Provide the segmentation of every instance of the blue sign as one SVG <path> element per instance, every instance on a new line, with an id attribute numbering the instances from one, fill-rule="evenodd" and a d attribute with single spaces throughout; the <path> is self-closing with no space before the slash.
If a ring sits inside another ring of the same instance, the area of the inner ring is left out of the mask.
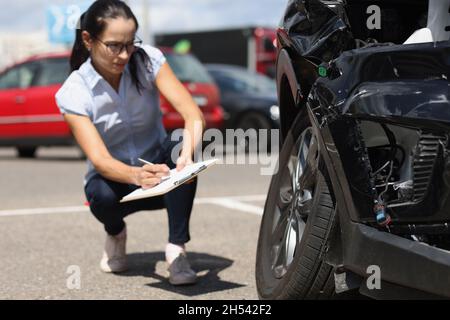
<path id="1" fill-rule="evenodd" d="M 59 6 L 51 5 L 47 10 L 47 26 L 49 41 L 55 44 L 69 44 L 74 42 L 75 38 L 75 30 L 81 14 L 85 12 L 88 8 L 92 2 L 85 2 L 85 3 L 69 5 Z"/>

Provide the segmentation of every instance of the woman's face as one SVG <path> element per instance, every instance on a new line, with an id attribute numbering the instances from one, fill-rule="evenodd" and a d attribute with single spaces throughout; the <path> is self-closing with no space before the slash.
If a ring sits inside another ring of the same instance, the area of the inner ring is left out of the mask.
<path id="1" fill-rule="evenodd" d="M 90 51 L 92 60 L 95 66 L 102 75 L 111 76 L 117 76 L 121 74 L 129 61 L 133 52 L 133 43 L 135 40 L 136 26 L 133 19 L 125 19 L 120 17 L 115 19 L 106 19 L 106 29 L 96 38 L 90 36 L 88 32 L 84 31 L 83 34 L 83 38 L 86 46 Z"/>

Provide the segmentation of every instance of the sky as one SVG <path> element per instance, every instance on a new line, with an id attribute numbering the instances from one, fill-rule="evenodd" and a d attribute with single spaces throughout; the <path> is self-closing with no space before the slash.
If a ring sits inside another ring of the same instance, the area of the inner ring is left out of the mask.
<path id="1" fill-rule="evenodd" d="M 183 31 L 209 29 L 251 25 L 276 26 L 280 20 L 288 0 L 147 0 L 150 8 L 150 26 L 153 32 L 170 31 Z M 14 32 L 25 33 L 46 30 L 46 9 L 51 5 L 67 5 L 79 2 L 74 0 L 12 0 L 0 12 L 0 32 Z M 141 20 L 142 14 L 141 6 L 144 0 L 127 0 L 139 20 Z"/>

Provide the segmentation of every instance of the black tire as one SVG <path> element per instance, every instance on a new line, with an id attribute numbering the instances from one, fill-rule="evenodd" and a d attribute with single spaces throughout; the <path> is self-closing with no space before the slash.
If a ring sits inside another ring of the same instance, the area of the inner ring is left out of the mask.
<path id="1" fill-rule="evenodd" d="M 17 147 L 18 154 L 20 158 L 34 158 L 36 153 L 37 148 L 35 147 Z"/>
<path id="2" fill-rule="evenodd" d="M 271 148 L 271 139 L 270 130 L 272 129 L 272 125 L 269 119 L 263 114 L 256 111 L 251 111 L 243 114 L 236 122 L 235 129 L 243 129 L 245 132 L 249 129 L 254 129 L 258 131 L 261 129 L 269 130 L 267 136 L 267 141 L 266 150 L 270 152 Z M 238 141 L 239 148 L 243 150 L 247 153 L 251 150 L 249 142 L 246 138 L 245 141 Z M 259 135 L 258 138 L 258 142 L 255 150 L 260 151 L 259 144 Z"/>
<path id="3" fill-rule="evenodd" d="M 273 176 L 270 186 L 259 233 L 256 262 L 256 281 L 258 294 L 261 299 L 328 299 L 333 297 L 335 291 L 334 286 L 334 269 L 323 261 L 323 256 L 332 233 L 336 228 L 336 214 L 332 198 L 323 172 L 327 175 L 326 171 L 320 159 L 320 152 L 315 134 L 311 126 L 307 115 L 303 112 L 298 118 L 285 140 L 279 158 L 279 169 L 277 174 Z M 292 162 L 297 160 L 291 155 L 297 155 L 297 159 L 304 158 L 301 170 L 293 169 L 300 166 L 301 160 L 293 167 Z M 300 152 L 299 145 L 301 140 L 304 146 L 310 135 L 307 151 Z M 295 181 L 305 181 L 304 186 L 297 184 L 295 189 L 294 180 L 290 180 L 295 174 Z M 308 169 L 309 162 L 317 164 L 315 172 L 312 167 Z M 283 233 L 283 222 L 286 218 L 286 229 Z M 291 231 L 295 233 L 296 238 L 292 239 Z M 308 198 L 305 193 L 309 192 Z M 288 256 L 291 251 L 292 257 Z M 303 229 L 299 227 L 304 224 Z"/>

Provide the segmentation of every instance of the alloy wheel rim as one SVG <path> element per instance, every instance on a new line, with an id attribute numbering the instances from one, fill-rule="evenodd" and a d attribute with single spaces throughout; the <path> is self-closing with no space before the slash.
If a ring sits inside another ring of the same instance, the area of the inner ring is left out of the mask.
<path id="1" fill-rule="evenodd" d="M 306 225 L 306 223 L 311 211 L 316 180 L 318 157 L 318 144 L 311 126 L 303 131 L 298 139 L 291 153 L 287 167 L 282 169 L 281 184 L 273 218 L 271 239 L 270 240 L 270 254 L 271 268 L 274 276 L 278 279 L 282 278 L 287 272 L 295 256 L 296 250 L 301 241 Z"/>

